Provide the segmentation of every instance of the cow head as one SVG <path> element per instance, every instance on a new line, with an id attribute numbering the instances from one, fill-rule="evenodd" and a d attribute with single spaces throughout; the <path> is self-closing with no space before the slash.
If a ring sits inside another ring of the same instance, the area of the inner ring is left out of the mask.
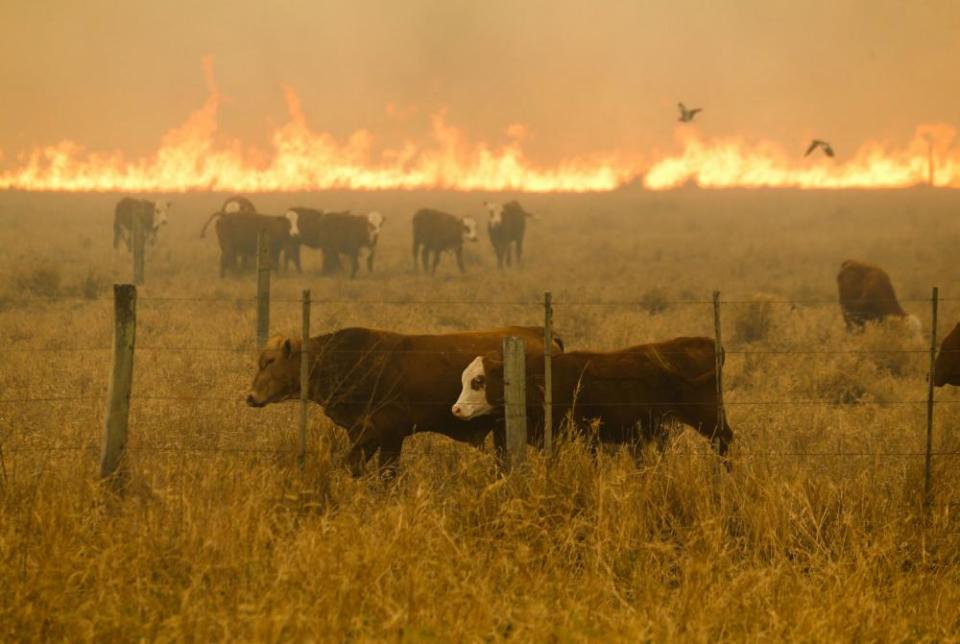
<path id="1" fill-rule="evenodd" d="M 478 240 L 477 233 L 477 225 L 475 219 L 468 216 L 461 219 L 463 227 L 463 240 L 475 242 Z"/>
<path id="2" fill-rule="evenodd" d="M 492 414 L 495 410 L 497 400 L 502 402 L 503 394 L 503 364 L 489 357 L 478 356 L 466 368 L 461 375 L 462 389 L 460 396 L 451 409 L 453 415 L 462 420 L 469 420 L 475 417 Z"/>
<path id="3" fill-rule="evenodd" d="M 300 235 L 299 222 L 299 214 L 295 209 L 291 209 L 286 212 L 284 216 L 288 221 L 290 225 L 289 228 L 289 233 L 291 237 L 296 237 Z"/>
<path id="4" fill-rule="evenodd" d="M 167 216 L 172 204 L 170 201 L 157 201 L 154 205 L 154 231 L 156 231 L 162 226 L 167 224 Z"/>
<path id="5" fill-rule="evenodd" d="M 366 215 L 368 236 L 370 246 L 374 246 L 376 243 L 380 234 L 385 218 L 379 211 L 371 211 Z"/>
<path id="6" fill-rule="evenodd" d="M 260 353 L 257 372 L 246 400 L 247 405 L 253 407 L 263 407 L 268 404 L 298 398 L 300 388 L 300 364 L 301 344 L 299 340 L 274 335 Z"/>
<path id="7" fill-rule="evenodd" d="M 484 205 L 487 209 L 489 213 L 489 220 L 488 225 L 493 228 L 500 226 L 502 222 L 503 208 L 502 204 L 484 201 Z"/>
<path id="8" fill-rule="evenodd" d="M 934 386 L 941 387 L 948 384 L 960 387 L 960 323 L 958 323 L 950 333 L 944 338 L 935 361 L 934 374 Z"/>

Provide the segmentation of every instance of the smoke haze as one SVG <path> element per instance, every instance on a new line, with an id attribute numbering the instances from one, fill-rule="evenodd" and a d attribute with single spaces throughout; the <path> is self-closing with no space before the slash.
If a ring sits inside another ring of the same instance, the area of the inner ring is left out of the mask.
<path id="1" fill-rule="evenodd" d="M 200 60 L 210 54 L 221 97 L 219 132 L 250 144 L 263 146 L 275 126 L 288 120 L 283 85 L 296 89 L 309 127 L 342 137 L 364 127 L 386 142 L 429 133 L 430 115 L 446 108 L 446 119 L 475 138 L 496 143 L 522 137 L 528 157 L 543 163 L 609 149 L 641 154 L 673 147 L 677 99 L 705 108 L 697 123 L 706 137 L 736 135 L 776 140 L 791 149 L 818 135 L 830 139 L 840 152 L 869 139 L 906 141 L 920 122 L 960 123 L 960 94 L 955 67 L 960 58 L 960 4 L 949 0 L 907 3 L 884 0 L 788 2 L 766 0 L 572 3 L 540 0 L 475 2 L 436 0 L 324 2 L 167 1 L 162 3 L 56 2 L 5 2 L 0 10 L 0 67 L 5 99 L 0 110 L 0 147 L 7 160 L 20 151 L 68 139 L 92 148 L 138 155 L 154 150 L 163 133 L 184 120 L 208 95 Z"/>

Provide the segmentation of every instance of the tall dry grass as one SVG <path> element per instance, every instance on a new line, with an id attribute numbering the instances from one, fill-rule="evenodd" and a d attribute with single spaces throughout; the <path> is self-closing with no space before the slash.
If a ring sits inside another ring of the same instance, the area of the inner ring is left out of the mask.
<path id="1" fill-rule="evenodd" d="M 437 194 L 270 196 L 256 200 L 268 209 L 296 203 L 381 208 L 388 216 L 376 274 L 354 281 L 280 275 L 275 284 L 274 331 L 297 332 L 300 287 L 313 288 L 316 332 L 354 324 L 402 330 L 447 331 L 540 321 L 539 296 L 554 291 L 557 330 L 571 348 L 609 348 L 675 336 L 712 334 L 711 290 L 724 294 L 728 415 L 736 435 L 733 473 L 725 474 L 695 432 L 679 432 L 662 453 L 646 449 L 639 464 L 625 451 L 593 454 L 577 441 L 564 443 L 552 462 L 534 453 L 526 470 L 500 480 L 491 455 L 422 433 L 407 441 L 397 482 L 350 478 L 338 460 L 346 438 L 314 408 L 309 427 L 311 454 L 303 473 L 296 466 L 296 404 L 249 410 L 241 403 L 255 366 L 251 302 L 163 300 L 184 297 L 236 300 L 253 297 L 253 277 L 218 280 L 214 242 L 196 238 L 202 220 L 221 195 L 178 197 L 179 214 L 150 253 L 139 315 L 127 498 L 110 498 L 95 482 L 109 359 L 111 305 L 103 282 L 129 277 L 129 259 L 110 250 L 110 196 L 0 195 L 3 286 L 0 290 L 0 335 L 5 339 L 0 400 L 76 398 L 80 400 L 0 404 L 0 439 L 4 460 L 0 509 L 0 639 L 45 639 L 626 640 L 951 640 L 960 628 L 960 542 L 956 517 L 960 456 L 934 459 L 934 505 L 925 516 L 922 497 L 925 372 L 924 343 L 887 326 L 848 336 L 833 300 L 836 267 L 849 256 L 886 265 L 902 299 L 922 299 L 934 283 L 951 299 L 958 198 L 949 193 L 686 193 L 524 198 L 544 219 L 530 226 L 528 265 L 520 272 L 497 274 L 486 239 L 471 249 L 463 279 L 447 257 L 436 279 L 411 274 L 409 215 L 420 204 L 479 214 L 477 196 Z M 936 452 L 956 452 L 959 394 L 938 391 Z M 960 302 L 941 305 L 942 329 L 960 317 Z M 407 299 L 466 303 L 412 305 L 357 303 Z M 904 307 L 923 317 L 926 305 L 909 302 Z"/>

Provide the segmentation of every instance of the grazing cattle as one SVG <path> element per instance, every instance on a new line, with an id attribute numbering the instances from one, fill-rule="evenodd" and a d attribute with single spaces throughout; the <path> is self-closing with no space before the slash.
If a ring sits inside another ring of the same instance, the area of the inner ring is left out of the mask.
<path id="1" fill-rule="evenodd" d="M 845 260 L 837 276 L 839 300 L 847 330 L 862 330 L 867 322 L 874 321 L 880 322 L 889 317 L 905 320 L 916 334 L 920 332 L 920 322 L 915 316 L 909 315 L 902 309 L 897 299 L 891 280 L 884 270 L 876 266 L 855 260 Z"/>
<path id="2" fill-rule="evenodd" d="M 351 261 L 351 278 L 355 278 L 359 268 L 359 256 L 361 249 L 367 248 L 367 270 L 372 273 L 376 246 L 385 219 L 381 213 L 374 211 L 361 215 L 348 212 L 329 212 L 299 207 L 289 209 L 285 215 L 298 232 L 293 238 L 296 246 L 295 252 L 299 258 L 299 244 L 321 249 L 323 253 L 323 274 L 335 273 L 339 268 L 339 254 L 347 255 Z"/>
<path id="3" fill-rule="evenodd" d="M 488 202 L 483 202 L 489 213 L 488 233 L 496 254 L 498 267 L 503 269 L 504 261 L 509 268 L 512 262 L 512 250 L 515 246 L 517 265 L 522 265 L 523 240 L 527 218 L 536 218 L 533 214 L 525 211 L 516 200 L 503 204 Z"/>
<path id="4" fill-rule="evenodd" d="M 117 248 L 121 238 L 129 251 L 133 232 L 134 213 L 139 211 L 141 224 L 145 240 L 155 244 L 157 234 L 161 226 L 167 224 L 167 214 L 172 204 L 168 201 L 160 201 L 156 202 L 125 197 L 119 201 L 115 209 L 113 247 Z"/>
<path id="5" fill-rule="evenodd" d="M 227 270 L 243 269 L 255 262 L 258 252 L 258 235 L 261 230 L 265 230 L 269 236 L 271 265 L 274 270 L 278 269 L 280 253 L 284 253 L 285 257 L 292 254 L 291 236 L 292 232 L 290 220 L 283 217 L 244 212 L 228 214 L 219 211 L 212 214 L 202 228 L 201 237 L 205 236 L 205 230 L 212 220 L 216 220 L 215 228 L 221 252 L 220 263 L 220 276 L 225 277 Z M 294 256 L 295 267 L 300 271 L 299 258 Z"/>
<path id="6" fill-rule="evenodd" d="M 413 215 L 413 249 L 414 269 L 417 270 L 418 255 L 420 255 L 425 273 L 430 265 L 429 255 L 433 253 L 431 273 L 435 273 L 442 252 L 450 249 L 454 251 L 461 274 L 465 271 L 463 260 L 463 241 L 477 242 L 476 221 L 471 217 L 459 217 L 443 212 L 430 209 L 421 209 Z"/>
<path id="7" fill-rule="evenodd" d="M 396 465 L 404 439 L 415 432 L 428 431 L 440 433 L 462 442 L 480 445 L 497 421 L 490 416 L 466 423 L 453 418 L 448 411 L 459 392 L 459 375 L 475 354 L 494 350 L 505 336 L 516 335 L 524 338 L 531 353 L 543 350 L 543 327 L 509 327 L 488 331 L 439 335 L 407 335 L 363 328 L 348 328 L 310 339 L 308 351 L 310 364 L 310 399 L 322 406 L 326 415 L 350 435 L 351 447 L 348 459 L 354 473 L 359 473 L 364 463 L 379 450 L 381 467 Z M 260 355 L 259 368 L 246 403 L 254 408 L 298 398 L 300 390 L 301 341 L 277 336 L 271 339 Z M 562 344 L 556 340 L 556 351 L 562 351 Z"/>
<path id="8" fill-rule="evenodd" d="M 256 208 L 250 200 L 240 195 L 234 195 L 225 200 L 220 210 L 220 212 L 231 214 L 240 212 L 251 213 L 257 213 Z"/>
<path id="9" fill-rule="evenodd" d="M 935 361 L 934 376 L 934 385 L 940 387 L 947 385 L 960 386 L 960 323 L 958 323 L 942 342 L 941 346 Z"/>
<path id="10" fill-rule="evenodd" d="M 700 337 L 681 337 L 666 342 L 636 346 L 613 352 L 569 352 L 554 357 L 552 363 L 552 392 L 555 418 L 561 418 L 569 413 L 575 425 L 599 421 L 597 440 L 607 443 L 632 443 L 663 437 L 663 422 L 670 417 L 692 427 L 715 444 L 720 455 L 725 455 L 733 438 L 732 431 L 727 421 L 718 429 L 714 344 L 712 339 Z M 504 400 L 503 365 L 496 353 L 475 358 L 461 375 L 461 394 L 451 409 L 455 417 L 467 420 L 490 415 L 502 417 Z M 542 352 L 526 356 L 528 439 L 531 444 L 541 444 L 543 435 L 543 357 Z"/>

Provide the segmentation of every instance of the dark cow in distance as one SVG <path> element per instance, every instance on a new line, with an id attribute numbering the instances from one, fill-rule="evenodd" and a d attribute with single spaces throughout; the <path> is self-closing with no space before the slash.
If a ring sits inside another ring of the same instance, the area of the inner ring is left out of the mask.
<path id="1" fill-rule="evenodd" d="M 934 375 L 934 386 L 941 387 L 947 385 L 960 386 L 960 322 L 953 329 L 943 340 L 935 360 Z"/>
<path id="2" fill-rule="evenodd" d="M 421 209 L 413 215 L 413 251 L 414 267 L 416 271 L 419 256 L 422 262 L 423 270 L 435 273 L 442 251 L 453 249 L 461 273 L 465 272 L 463 260 L 463 241 L 477 242 L 476 221 L 471 217 L 458 217 L 451 214 L 431 209 Z M 429 259 L 433 252 L 432 267 Z"/>
<path id="3" fill-rule="evenodd" d="M 247 198 L 241 195 L 233 195 L 225 200 L 219 211 L 228 214 L 239 213 L 256 213 L 257 211 L 253 203 Z"/>
<path id="4" fill-rule="evenodd" d="M 288 209 L 285 216 L 291 221 L 291 225 L 300 232 L 292 238 L 296 247 L 294 251 L 299 259 L 299 244 L 323 250 L 323 274 L 335 273 L 340 268 L 339 255 L 345 255 L 351 260 L 351 278 L 355 278 L 359 268 L 359 255 L 362 249 L 367 249 L 367 267 L 369 272 L 373 272 L 373 267 L 376 247 L 385 219 L 381 213 L 372 211 L 362 215 L 349 212 L 330 212 L 300 207 Z"/>
<path id="5" fill-rule="evenodd" d="M 837 276 L 839 300 L 847 330 L 862 330 L 867 322 L 881 322 L 888 318 L 897 318 L 905 321 L 916 333 L 920 333 L 920 322 L 915 316 L 909 315 L 903 310 L 898 301 L 891 281 L 887 273 L 880 267 L 856 260 L 845 260 Z"/>
<path id="6" fill-rule="evenodd" d="M 575 426 L 582 427 L 599 420 L 596 438 L 603 443 L 632 444 L 664 438 L 664 421 L 673 418 L 693 428 L 714 443 L 720 455 L 726 455 L 734 436 L 726 419 L 719 428 L 715 370 L 715 342 L 706 337 L 680 337 L 665 342 L 635 346 L 612 352 L 569 352 L 554 357 L 552 363 L 552 391 L 555 420 L 570 413 Z M 455 417 L 470 420 L 488 415 L 502 417 L 504 401 L 503 364 L 496 353 L 477 356 L 461 374 L 461 394 L 451 410 Z M 526 358 L 526 376 L 528 439 L 531 444 L 543 444 L 543 356 L 541 352 Z"/>
<path id="7" fill-rule="evenodd" d="M 355 475 L 360 472 L 364 463 L 379 450 L 381 467 L 393 467 L 399 457 L 404 439 L 416 432 L 437 432 L 459 441 L 479 446 L 496 423 L 496 419 L 487 417 L 464 423 L 448 412 L 459 392 L 459 375 L 474 356 L 498 348 L 504 336 L 523 337 L 531 354 L 543 351 L 543 327 L 509 327 L 486 331 L 438 335 L 407 335 L 364 328 L 349 328 L 311 338 L 309 344 L 310 400 L 322 406 L 325 414 L 349 434 L 351 445 L 348 460 Z M 278 336 L 271 339 L 259 357 L 259 367 L 246 403 L 253 407 L 298 399 L 300 394 L 300 366 L 302 346 L 300 340 Z M 562 351 L 562 345 L 557 339 L 555 351 Z"/>
<path id="8" fill-rule="evenodd" d="M 524 210 L 517 201 L 511 201 L 504 204 L 489 202 L 483 202 L 489 213 L 488 233 L 496 254 L 498 268 L 503 268 L 505 262 L 507 267 L 511 267 L 512 259 L 512 250 L 515 249 L 517 265 L 522 265 L 523 243 L 527 218 L 536 219 L 535 215 Z"/>
<path id="9" fill-rule="evenodd" d="M 201 231 L 202 238 L 205 234 L 206 227 L 216 219 L 215 229 L 221 252 L 220 261 L 220 276 L 224 277 L 228 270 L 242 270 L 255 263 L 258 252 L 258 237 L 261 230 L 266 231 L 269 239 L 271 267 L 275 270 L 279 267 L 279 258 L 282 253 L 286 257 L 292 253 L 292 232 L 291 222 L 284 217 L 245 212 L 225 213 L 219 211 L 212 214 L 205 223 Z M 298 273 L 300 270 L 298 256 L 294 260 Z"/>
<path id="10" fill-rule="evenodd" d="M 168 201 L 152 201 L 123 197 L 115 207 L 113 248 L 117 248 L 121 238 L 129 251 L 133 233 L 133 224 L 135 213 L 139 213 L 145 242 L 155 243 L 158 230 L 167 223 L 167 215 L 172 204 Z"/>

